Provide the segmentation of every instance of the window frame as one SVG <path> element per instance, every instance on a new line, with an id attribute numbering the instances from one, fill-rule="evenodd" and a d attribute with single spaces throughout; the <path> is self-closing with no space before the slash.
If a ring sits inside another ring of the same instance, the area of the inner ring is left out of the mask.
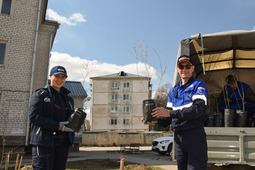
<path id="1" fill-rule="evenodd" d="M 130 95 L 128 94 L 123 94 L 123 100 L 130 100 Z"/>
<path id="2" fill-rule="evenodd" d="M 111 85 L 112 89 L 117 89 L 118 87 L 118 82 L 114 81 L 113 83 L 112 81 L 112 87 Z"/>
<path id="3" fill-rule="evenodd" d="M 112 118 L 110 121 L 110 124 L 113 125 L 117 125 L 118 123 L 117 119 L 116 118 Z"/>
<path id="4" fill-rule="evenodd" d="M 123 119 L 123 125 L 129 125 L 130 123 L 130 119 Z"/>
<path id="5" fill-rule="evenodd" d="M 0 14 L 3 14 L 10 15 L 11 11 L 12 4 L 12 0 L 0 0 Z M 4 11 L 3 9 L 4 7 Z M 9 6 L 6 6 L 7 5 Z"/>
<path id="6" fill-rule="evenodd" d="M 123 88 L 129 88 L 130 87 L 130 83 L 128 82 L 124 82 L 123 84 Z"/>
<path id="7" fill-rule="evenodd" d="M 6 51 L 7 43 L 3 42 L 0 41 L 0 65 L 4 65 L 5 57 L 6 55 Z M 3 44 L 3 50 L 1 49 L 2 47 L 1 47 Z"/>
<path id="8" fill-rule="evenodd" d="M 116 94 L 112 94 L 112 101 L 114 101 L 118 100 L 118 95 Z"/>
<path id="9" fill-rule="evenodd" d="M 130 107 L 128 106 L 123 106 L 123 113 L 130 113 Z"/>
<path id="10" fill-rule="evenodd" d="M 116 106 L 111 106 L 111 113 L 117 113 L 118 111 L 118 107 Z"/>

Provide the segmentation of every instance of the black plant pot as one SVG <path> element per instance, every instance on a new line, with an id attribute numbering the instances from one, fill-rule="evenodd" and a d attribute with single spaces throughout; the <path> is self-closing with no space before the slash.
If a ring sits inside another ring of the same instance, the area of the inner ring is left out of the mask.
<path id="1" fill-rule="evenodd" d="M 222 127 L 223 125 L 223 114 L 221 113 L 217 113 L 216 116 L 216 121 L 215 126 L 218 127 Z"/>
<path id="2" fill-rule="evenodd" d="M 74 130 L 74 132 L 78 132 L 81 128 L 82 123 L 83 124 L 87 114 L 84 112 L 82 108 L 77 108 L 73 114 L 71 116 L 68 121 L 69 121 L 69 124 L 65 125 L 68 127 Z"/>
<path id="3" fill-rule="evenodd" d="M 234 117 L 235 115 L 234 114 L 235 110 L 231 109 L 224 109 L 224 121 L 225 127 L 233 127 L 234 125 Z"/>
<path id="4" fill-rule="evenodd" d="M 158 119 L 154 117 L 153 118 L 151 114 L 153 109 L 156 108 L 156 104 L 154 100 L 152 99 L 146 99 L 148 100 L 143 100 L 143 118 L 145 122 L 157 121 L 156 120 Z"/>
<path id="5" fill-rule="evenodd" d="M 208 116 L 208 121 L 207 126 L 210 127 L 222 127 L 223 125 L 223 117 L 222 113 L 218 113 L 214 114 Z"/>
<path id="6" fill-rule="evenodd" d="M 247 112 L 245 111 L 240 110 L 236 110 L 236 126 L 239 127 L 245 127 L 246 125 L 247 116 Z"/>
<path id="7" fill-rule="evenodd" d="M 208 118 L 208 125 L 206 126 L 210 127 L 214 127 L 214 115 L 209 115 Z"/>

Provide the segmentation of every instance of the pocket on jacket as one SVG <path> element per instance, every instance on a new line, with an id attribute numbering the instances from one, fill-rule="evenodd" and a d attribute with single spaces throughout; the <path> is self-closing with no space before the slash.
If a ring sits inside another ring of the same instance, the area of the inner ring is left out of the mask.
<path id="1" fill-rule="evenodd" d="M 186 102 L 191 102 L 192 100 L 192 91 L 186 91 L 185 90 L 184 94 L 183 98 L 184 96 L 183 100 Z"/>

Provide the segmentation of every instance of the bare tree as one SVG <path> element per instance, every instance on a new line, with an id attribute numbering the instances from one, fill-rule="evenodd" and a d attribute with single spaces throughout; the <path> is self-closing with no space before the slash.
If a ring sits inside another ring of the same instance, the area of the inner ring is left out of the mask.
<path id="1" fill-rule="evenodd" d="M 139 63 L 142 63 L 144 66 L 146 72 L 146 76 L 148 76 L 149 78 L 150 72 L 148 61 L 148 59 L 149 53 L 147 44 L 144 48 L 144 40 L 140 41 L 138 39 L 133 48 L 133 52 L 132 52 L 136 59 L 136 68 L 138 76 L 139 74 L 139 68 L 138 70 Z M 158 79 L 159 77 L 159 82 L 157 86 L 155 94 L 156 93 L 157 93 L 159 89 L 163 79 L 165 73 L 168 65 L 168 63 L 167 58 L 164 65 L 163 66 L 161 58 L 160 56 L 155 49 L 152 48 L 152 49 L 156 55 L 158 59 L 160 68 L 160 75 L 157 74 Z"/>
<path id="2" fill-rule="evenodd" d="M 138 76 L 139 74 L 138 63 L 142 63 L 144 66 L 146 72 L 146 76 L 149 76 L 149 70 L 147 62 L 148 64 L 148 48 L 147 44 L 146 47 L 143 47 L 143 44 L 144 40 L 141 41 L 141 43 L 138 39 L 137 42 L 136 42 L 134 47 L 133 48 L 133 52 L 132 52 L 134 55 L 136 59 L 136 69 Z"/>
<path id="3" fill-rule="evenodd" d="M 171 89 L 172 85 L 169 83 L 167 83 L 163 85 L 158 88 L 157 89 L 157 93 L 155 93 L 154 98 L 155 101 L 157 105 L 157 107 L 166 107 L 167 103 L 169 90 Z M 153 125 L 149 128 L 154 131 L 169 131 L 170 127 L 171 126 L 163 127 L 156 124 Z"/>
<path id="4" fill-rule="evenodd" d="M 154 95 L 154 99 L 157 104 L 158 107 L 165 107 L 167 103 L 168 97 L 168 93 L 171 87 L 171 84 L 169 83 L 167 83 L 161 86 L 157 89 L 157 93 Z"/>
<path id="5" fill-rule="evenodd" d="M 85 86 L 86 79 L 88 78 L 91 73 L 95 68 L 94 65 L 88 62 L 84 62 L 83 64 L 82 62 L 83 70 L 81 70 L 81 73 L 83 78 L 82 85 Z M 84 106 L 83 104 L 84 109 L 87 109 L 87 105 L 91 98 L 92 97 L 87 97 L 84 101 Z M 88 95 L 88 90 L 85 89 L 85 90 Z"/>
<path id="6" fill-rule="evenodd" d="M 164 77 L 168 64 L 167 58 L 164 64 L 162 64 L 162 61 L 160 56 L 155 49 L 152 48 L 158 59 L 160 68 L 160 72 L 159 76 L 157 73 L 157 77 L 159 78 L 159 82 L 156 89 L 154 97 L 155 102 L 156 100 L 157 106 L 160 106 L 165 107 L 166 105 L 167 100 L 168 92 L 171 86 L 170 83 L 168 83 L 162 86 L 163 87 L 160 86 Z M 146 74 L 149 78 L 150 72 L 149 66 L 148 62 L 148 59 L 149 53 L 147 44 L 144 48 L 144 40 L 140 42 L 138 39 L 133 48 L 133 52 L 132 52 L 136 59 L 136 67 L 137 73 L 139 76 L 139 65 L 141 62 L 144 66 L 146 73 Z M 166 128 L 160 127 L 157 125 L 150 125 L 149 128 L 151 130 L 155 130 L 168 131 L 169 129 L 169 127 Z"/>
<path id="7" fill-rule="evenodd" d="M 82 65 L 83 69 L 81 71 L 80 69 L 81 73 L 81 74 L 83 78 L 82 82 L 82 86 L 85 87 L 85 83 L 88 78 L 93 70 L 95 69 L 94 65 L 88 62 L 83 62 Z M 88 125 L 90 124 L 88 119 L 87 121 L 86 118 L 85 118 L 83 126 L 82 125 L 82 130 L 86 131 L 90 129 L 90 127 Z M 87 96 L 84 100 L 83 107 L 84 110 L 88 109 L 87 105 L 89 104 L 91 97 Z M 85 90 L 85 91 L 88 95 L 88 90 L 86 89 Z"/>

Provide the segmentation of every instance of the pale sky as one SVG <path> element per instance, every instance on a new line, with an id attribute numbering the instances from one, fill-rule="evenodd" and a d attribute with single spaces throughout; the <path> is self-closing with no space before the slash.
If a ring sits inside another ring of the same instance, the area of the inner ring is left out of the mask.
<path id="1" fill-rule="evenodd" d="M 167 70 L 163 80 L 163 84 L 173 82 L 173 78 L 179 44 L 181 40 L 188 38 L 192 35 L 200 33 L 205 34 L 234 30 L 253 30 L 255 23 L 255 0 L 161 0 L 48 0 L 47 20 L 55 20 L 61 23 L 54 42 L 51 54 L 50 65 L 50 69 L 56 65 L 62 65 L 67 68 L 68 76 L 68 80 L 82 81 L 86 90 L 89 86 L 90 82 L 89 77 L 100 76 L 124 71 L 129 73 L 152 77 L 153 91 L 157 87 L 161 73 L 160 60 L 163 67 L 167 66 Z M 140 60 L 137 56 L 143 54 L 147 55 L 147 61 Z M 140 51 L 135 53 L 133 48 L 137 45 L 142 45 Z"/>

